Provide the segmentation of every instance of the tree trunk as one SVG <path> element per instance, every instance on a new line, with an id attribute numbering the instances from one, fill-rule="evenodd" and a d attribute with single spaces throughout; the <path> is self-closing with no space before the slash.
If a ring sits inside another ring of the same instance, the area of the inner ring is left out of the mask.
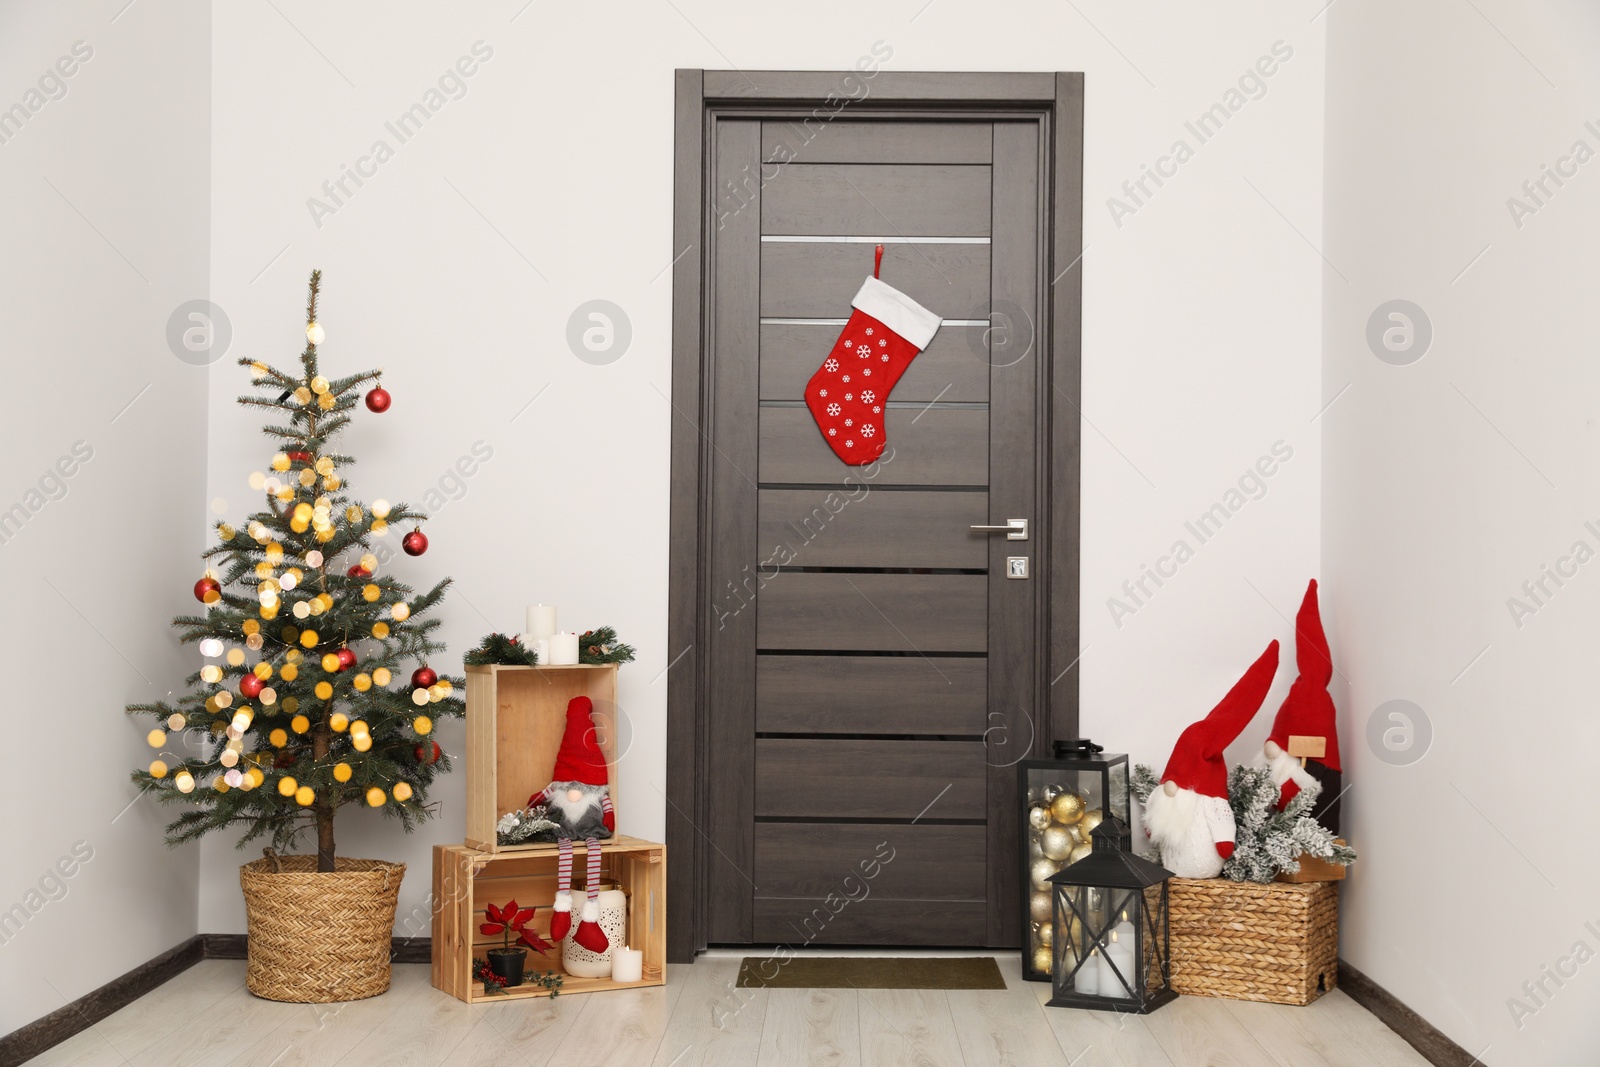
<path id="1" fill-rule="evenodd" d="M 317 830 L 317 869 L 319 873 L 331 873 L 335 871 L 334 817 L 338 805 L 327 801 L 320 801 L 314 807 Z M 313 735 L 313 756 L 319 763 L 326 758 L 331 748 L 331 729 L 325 720 L 318 723 Z"/>

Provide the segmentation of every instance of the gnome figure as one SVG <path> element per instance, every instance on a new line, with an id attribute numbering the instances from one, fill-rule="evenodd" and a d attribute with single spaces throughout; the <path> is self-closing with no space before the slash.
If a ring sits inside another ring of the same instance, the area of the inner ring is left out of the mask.
<path id="1" fill-rule="evenodd" d="M 1321 789 L 1310 815 L 1335 835 L 1339 832 L 1341 784 L 1342 778 L 1335 707 L 1327 690 L 1332 674 L 1331 656 L 1320 617 L 1316 580 L 1311 580 L 1296 618 L 1296 658 L 1298 675 L 1277 714 L 1268 740 L 1264 744 L 1263 755 L 1280 790 L 1279 809 L 1284 808 L 1299 792 L 1316 782 Z"/>
<path id="2" fill-rule="evenodd" d="M 1256 714 L 1271 686 L 1278 665 L 1279 645 L 1275 640 L 1207 716 L 1183 730 L 1163 773 L 1161 784 L 1146 800 L 1144 815 L 1146 833 L 1158 848 L 1162 865 L 1181 878 L 1216 878 L 1234 849 L 1236 827 L 1228 796 L 1228 770 L 1222 754 Z"/>
<path id="3" fill-rule="evenodd" d="M 610 941 L 599 924 L 598 902 L 601 856 L 599 840 L 612 837 L 615 819 L 609 794 L 607 762 L 597 743 L 592 716 L 592 701 L 586 696 L 578 696 L 569 701 L 565 728 L 549 786 L 529 798 L 528 806 L 547 805 L 547 817 L 557 825 L 559 854 L 558 889 L 553 906 L 550 940 L 559 944 L 568 934 L 572 921 L 571 877 L 574 839 L 582 839 L 586 845 L 587 871 L 587 897 L 574 938 L 580 946 L 598 954 L 605 951 Z"/>

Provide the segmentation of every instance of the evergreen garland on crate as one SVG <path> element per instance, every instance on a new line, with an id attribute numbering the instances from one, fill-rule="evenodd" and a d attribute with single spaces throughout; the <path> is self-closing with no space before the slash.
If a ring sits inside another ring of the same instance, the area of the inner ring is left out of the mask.
<path id="1" fill-rule="evenodd" d="M 497 633 L 491 633 L 482 639 L 478 646 L 467 652 L 464 657 L 464 662 L 469 665 L 519 665 L 532 666 L 537 664 L 537 655 L 535 651 L 522 645 L 518 637 Z"/>
<path id="2" fill-rule="evenodd" d="M 1309 815 L 1321 788 L 1315 783 L 1299 792 L 1281 812 L 1276 808 L 1280 790 L 1273 782 L 1269 768 L 1236 765 L 1229 773 L 1229 797 L 1236 824 L 1235 851 L 1224 865 L 1223 876 L 1234 881 L 1270 882 L 1280 873 L 1298 873 L 1302 854 L 1347 867 L 1357 859 L 1352 847 L 1334 842 L 1334 835 Z M 1160 782 L 1149 765 L 1135 765 L 1131 779 L 1132 791 L 1142 806 Z"/>
<path id="3" fill-rule="evenodd" d="M 585 632 L 579 638 L 579 663 L 589 665 L 618 664 L 632 662 L 636 654 L 635 647 L 619 641 L 615 629 L 609 626 L 604 626 Z"/>

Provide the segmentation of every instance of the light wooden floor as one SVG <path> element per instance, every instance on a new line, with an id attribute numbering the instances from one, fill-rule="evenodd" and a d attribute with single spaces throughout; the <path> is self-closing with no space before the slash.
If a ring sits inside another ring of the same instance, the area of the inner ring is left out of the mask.
<path id="1" fill-rule="evenodd" d="M 407 1065 L 489 1065 L 493 1067 L 690 1067 L 694 1065 L 838 1065 L 842 1067 L 988 1067 L 992 1065 L 1102 1067 L 1425 1067 L 1425 1061 L 1382 1023 L 1337 991 L 1304 1009 L 1186 997 L 1144 1017 L 1045 1008 L 1046 985 L 1021 981 L 1014 955 L 999 959 L 1007 991 L 735 990 L 736 956 L 709 957 L 692 966 L 672 966 L 666 987 L 468 1006 L 431 988 L 426 965 L 397 965 L 392 990 L 382 997 L 342 1005 L 296 1006 L 258 1000 L 244 990 L 244 962 L 206 961 L 32 1062 L 39 1065 L 182 1067 L 197 1065 L 400 1067 Z"/>

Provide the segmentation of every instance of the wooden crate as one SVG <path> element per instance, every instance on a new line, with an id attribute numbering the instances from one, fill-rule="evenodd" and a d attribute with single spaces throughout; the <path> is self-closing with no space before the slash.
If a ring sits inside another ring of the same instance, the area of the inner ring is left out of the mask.
<path id="1" fill-rule="evenodd" d="M 1280 883 L 1231 882 L 1226 880 L 1173 878 L 1169 883 L 1171 986 L 1182 994 L 1305 1005 L 1336 987 L 1338 942 L 1337 882 Z"/>
<path id="2" fill-rule="evenodd" d="M 1274 880 L 1279 882 L 1296 883 L 1334 881 L 1345 880 L 1349 867 L 1324 860 L 1302 853 L 1299 857 L 1299 870 L 1294 873 L 1279 873 Z M 1343 838 L 1335 838 L 1336 843 L 1343 845 L 1347 843 Z"/>
<path id="3" fill-rule="evenodd" d="M 471 959 L 503 944 L 502 937 L 479 934 L 479 925 L 485 921 L 485 903 L 503 905 L 514 899 L 522 906 L 538 908 L 530 926 L 548 938 L 557 878 L 558 854 L 554 846 L 544 846 L 544 850 L 491 854 L 461 846 L 436 846 L 433 853 L 432 985 L 468 1003 L 490 1002 L 548 994 L 542 986 L 526 985 L 488 996 L 471 974 Z M 664 985 L 666 972 L 666 866 L 664 845 L 622 836 L 603 845 L 602 882 L 627 894 L 626 946 L 643 951 L 642 982 L 623 984 L 605 978 L 565 977 L 562 994 Z M 528 951 L 528 971 L 554 971 L 564 974 L 557 945 L 545 956 Z M 574 842 L 574 872 L 581 877 L 585 867 L 586 846 Z M 575 903 L 582 905 L 583 891 L 574 886 Z"/>
<path id="4" fill-rule="evenodd" d="M 466 845 L 486 852 L 539 851 L 554 846 L 537 844 L 498 846 L 495 825 L 503 814 L 525 807 L 528 797 L 548 785 L 565 725 L 567 705 L 572 698 L 584 694 L 592 700 L 597 742 L 607 759 L 613 807 L 620 813 L 617 792 L 616 763 L 618 740 L 617 697 L 618 664 L 555 666 L 470 665 L 466 667 L 467 794 Z"/>

